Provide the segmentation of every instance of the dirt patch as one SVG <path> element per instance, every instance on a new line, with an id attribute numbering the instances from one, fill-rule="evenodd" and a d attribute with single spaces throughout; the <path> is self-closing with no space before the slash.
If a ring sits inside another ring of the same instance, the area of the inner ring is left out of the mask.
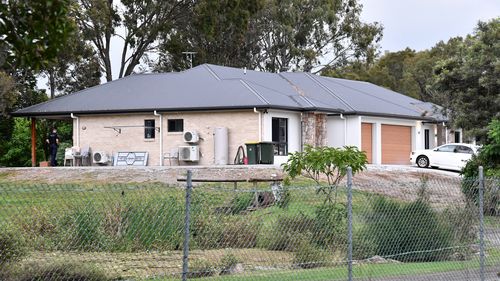
<path id="1" fill-rule="evenodd" d="M 86 252 L 34 252 L 28 257 L 22 261 L 22 264 L 48 264 L 66 262 L 90 264 L 102 269 L 108 274 L 113 277 L 124 277 L 145 278 L 157 276 L 169 276 L 180 275 L 182 272 L 182 251 L 172 251 L 170 252 L 150 252 L 128 253 Z M 219 250 L 208 250 L 204 251 L 198 250 L 190 251 L 190 263 L 195 263 L 200 260 L 204 260 L 209 262 L 215 266 L 217 266 L 225 255 L 229 253 L 242 263 L 245 272 L 258 270 L 262 268 L 271 266 L 275 269 L 282 269 L 291 268 L 291 264 L 293 259 L 293 253 L 278 251 L 270 251 L 259 249 L 221 249 Z"/>
<path id="2" fill-rule="evenodd" d="M 206 167 L 194 166 L 180 166 L 178 167 L 69 167 L 45 168 L 11 168 L 0 169 L 0 182 L 18 184 L 26 183 L 49 184 L 68 184 L 73 183 L 98 184 L 159 182 L 171 185 L 185 185 L 178 182 L 177 178 L 184 178 L 188 169 L 193 170 L 193 178 L 202 179 L 240 179 L 263 178 L 269 179 L 283 176 L 282 169 L 272 166 L 217 166 Z M 404 200 L 414 200 L 418 195 L 418 191 L 424 181 L 431 203 L 439 205 L 462 201 L 462 194 L 460 190 L 460 179 L 457 173 L 445 172 L 439 170 L 421 169 L 405 166 L 369 166 L 367 170 L 357 174 L 354 178 L 354 189 L 377 193 Z"/>

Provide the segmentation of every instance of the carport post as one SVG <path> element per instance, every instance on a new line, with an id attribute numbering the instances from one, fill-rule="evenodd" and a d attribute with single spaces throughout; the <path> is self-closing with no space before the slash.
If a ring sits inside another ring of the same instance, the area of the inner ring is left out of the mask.
<path id="1" fill-rule="evenodd" d="M 32 167 L 35 167 L 36 165 L 36 118 L 32 117 L 31 120 L 31 153 Z"/>
<path id="2" fill-rule="evenodd" d="M 483 281 L 485 280 L 485 264 L 484 241 L 484 181 L 483 168 L 481 165 L 479 168 L 479 211 L 480 227 L 479 231 L 480 239 L 480 280 Z"/>

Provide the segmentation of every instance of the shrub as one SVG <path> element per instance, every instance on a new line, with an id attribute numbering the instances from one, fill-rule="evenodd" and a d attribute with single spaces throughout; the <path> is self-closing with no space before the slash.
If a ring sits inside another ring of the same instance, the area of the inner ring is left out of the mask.
<path id="1" fill-rule="evenodd" d="M 472 245 L 477 237 L 478 217 L 478 209 L 473 202 L 468 201 L 463 204 L 456 204 L 445 209 L 443 213 L 443 222 L 448 228 L 452 230 L 451 234 L 453 238 L 454 243 L 463 246 L 456 250 L 454 254 L 455 258 L 463 259 L 468 258 L 475 251 L 468 245 Z"/>
<path id="2" fill-rule="evenodd" d="M 479 184 L 477 180 L 479 166 L 483 166 L 485 177 L 490 177 L 491 181 L 485 180 L 484 205 L 484 213 L 487 215 L 498 215 L 500 212 L 500 208 L 498 202 L 500 202 L 500 191 L 498 187 L 498 181 L 500 177 L 500 118 L 490 121 L 487 141 L 480 151 L 478 155 L 474 155 L 471 160 L 466 165 L 462 171 L 463 178 L 462 181 L 462 191 L 467 199 L 478 204 Z"/>
<path id="3" fill-rule="evenodd" d="M 221 271 L 220 272 L 221 275 L 230 274 L 231 272 L 240 261 L 232 254 L 230 253 L 226 253 L 223 257 L 220 262 L 219 267 Z"/>
<path id="4" fill-rule="evenodd" d="M 245 210 L 250 206 L 251 206 L 254 200 L 254 193 L 248 192 L 241 192 L 243 193 L 236 194 L 234 198 L 232 200 L 230 204 L 230 213 L 233 214 L 238 214 Z"/>
<path id="5" fill-rule="evenodd" d="M 294 254 L 293 265 L 305 269 L 321 267 L 327 265 L 327 256 L 325 252 L 309 242 L 308 240 L 301 240 L 297 249 Z"/>
<path id="6" fill-rule="evenodd" d="M 295 251 L 298 247 L 304 237 L 310 238 L 315 224 L 315 220 L 303 214 L 296 215 L 280 215 L 274 225 L 263 234 L 264 236 L 260 244 L 269 250 L 290 251 Z"/>
<path id="7" fill-rule="evenodd" d="M 356 147 L 352 146 L 346 146 L 342 148 L 326 147 L 314 147 L 307 145 L 303 152 L 290 153 L 287 162 L 282 165 L 284 171 L 292 179 L 303 174 L 306 177 L 315 181 L 320 187 L 319 192 L 325 195 L 325 202 L 333 203 L 335 200 L 334 196 L 336 195 L 337 187 L 342 179 L 346 176 L 348 167 L 351 167 L 353 175 L 365 169 L 367 161 L 366 155 Z M 321 186 L 322 177 L 326 178 L 328 182 L 328 186 Z"/>
<path id="8" fill-rule="evenodd" d="M 409 203 L 400 203 L 386 199 L 382 197 L 378 197 L 373 204 L 363 236 L 366 239 L 370 239 L 376 246 L 376 255 L 389 256 L 394 259 L 401 261 L 434 261 L 447 259 L 451 253 L 448 247 L 452 246 L 453 238 L 451 234 L 451 230 L 439 220 L 436 212 L 432 210 L 429 204 L 423 200 L 419 200 Z"/>
<path id="9" fill-rule="evenodd" d="M 70 213 L 60 221 L 59 227 L 66 232 L 64 235 L 66 237 L 67 247 L 72 250 L 96 251 L 105 250 L 106 246 L 104 233 L 102 225 L 103 220 L 102 215 L 92 202 L 80 208 L 76 208 L 76 210 Z"/>
<path id="10" fill-rule="evenodd" d="M 104 281 L 111 280 L 102 272 L 94 268 L 82 265 L 83 264 L 54 264 L 52 265 L 33 265 L 28 267 L 22 268 L 22 271 L 17 274 L 11 279 L 17 281 L 44 281 L 48 280 L 67 281 Z"/>
<path id="11" fill-rule="evenodd" d="M 346 207 L 341 204 L 337 204 L 333 205 L 329 204 L 324 204 L 317 207 L 315 211 L 315 221 L 313 233 L 313 240 L 318 246 L 325 247 L 333 247 L 338 244 L 342 245 L 346 245 L 347 231 L 347 214 Z"/>
<path id="12" fill-rule="evenodd" d="M 4 224 L 0 230 L 0 269 L 5 265 L 18 260 L 26 254 L 25 249 L 24 243 L 20 236 Z"/>
<path id="13" fill-rule="evenodd" d="M 223 224 L 223 229 L 221 242 L 219 246 L 221 248 L 252 248 L 256 246 L 257 242 L 257 238 L 261 227 L 260 223 L 256 222 L 254 219 L 250 219 L 246 217 L 240 217 L 238 218 L 227 218 Z"/>
<path id="14" fill-rule="evenodd" d="M 194 260 L 189 267 L 187 278 L 199 278 L 212 276 L 216 274 L 217 272 L 216 268 L 213 263 L 204 259 L 200 259 L 198 260 Z"/>
<path id="15" fill-rule="evenodd" d="M 151 199 L 143 202 L 132 204 L 126 209 L 122 215 L 122 220 L 124 225 L 123 230 L 123 238 L 128 242 L 144 250 L 177 250 L 181 248 L 183 239 L 184 212 L 182 203 L 176 198 L 171 197 L 159 199 Z"/>
<path id="16" fill-rule="evenodd" d="M 207 249 L 215 249 L 220 247 L 221 236 L 223 236 L 224 226 L 221 222 L 220 217 L 210 214 L 205 215 L 207 216 L 199 216 L 195 217 L 191 223 L 190 233 L 192 237 L 192 248 Z"/>

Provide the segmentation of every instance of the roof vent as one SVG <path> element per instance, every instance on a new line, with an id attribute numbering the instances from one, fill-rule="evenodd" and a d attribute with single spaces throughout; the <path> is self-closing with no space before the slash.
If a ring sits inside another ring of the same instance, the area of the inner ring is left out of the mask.
<path id="1" fill-rule="evenodd" d="M 245 66 L 243 70 L 244 74 L 245 76 L 247 72 L 247 68 Z"/>

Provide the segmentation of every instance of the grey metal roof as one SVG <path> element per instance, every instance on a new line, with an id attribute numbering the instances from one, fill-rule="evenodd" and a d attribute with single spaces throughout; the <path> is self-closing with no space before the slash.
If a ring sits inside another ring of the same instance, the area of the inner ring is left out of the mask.
<path id="1" fill-rule="evenodd" d="M 133 75 L 74 93 L 16 111 L 13 116 L 45 116 L 79 114 L 161 111 L 207 110 L 222 109 L 271 108 L 304 111 L 314 110 L 335 113 L 376 115 L 420 119 L 432 119 L 429 113 L 431 106 L 420 101 L 369 83 L 356 81 L 324 77 L 301 72 L 276 74 L 206 64 L 178 73 L 144 74 Z"/>

